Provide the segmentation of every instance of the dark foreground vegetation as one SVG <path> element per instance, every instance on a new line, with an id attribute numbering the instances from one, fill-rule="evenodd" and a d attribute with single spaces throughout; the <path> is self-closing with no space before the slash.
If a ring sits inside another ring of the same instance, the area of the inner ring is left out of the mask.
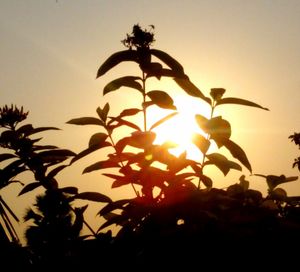
<path id="1" fill-rule="evenodd" d="M 117 65 L 129 61 L 138 64 L 140 74 L 133 76 L 124 75 L 108 83 L 103 89 L 103 96 L 127 87 L 136 91 L 136 108 L 125 108 L 116 116 L 111 115 L 109 103 L 96 108 L 95 116 L 79 117 L 68 121 L 69 125 L 97 125 L 100 131 L 91 136 L 87 148 L 77 154 L 69 150 L 50 145 L 40 145 L 40 132 L 58 129 L 54 127 L 35 127 L 30 124 L 23 124 L 29 113 L 14 105 L 0 108 L 0 121 L 1 131 L 0 142 L 1 150 L 0 189 L 18 182 L 23 185 L 22 190 L 17 193 L 19 197 L 40 187 L 44 188 L 44 193 L 36 197 L 35 205 L 26 210 L 23 220 L 31 222 L 25 233 L 27 245 L 21 246 L 12 224 L 13 220 L 19 221 L 11 208 L 13 204 L 0 197 L 0 212 L 1 218 L 0 233 L 1 265 L 5 267 L 25 269 L 29 271 L 66 268 L 71 269 L 82 267 L 100 269 L 107 267 L 111 270 L 118 268 L 134 270 L 142 270 L 177 267 L 239 268 L 257 268 L 257 263 L 271 267 L 296 261 L 298 252 L 297 246 L 300 242 L 300 197 L 290 197 L 280 185 L 287 182 L 295 181 L 297 177 L 253 174 L 267 182 L 268 192 L 264 197 L 260 191 L 251 189 L 244 175 L 225 189 L 214 188 L 212 178 L 207 175 L 205 170 L 207 166 L 215 166 L 226 176 L 230 170 L 253 172 L 245 151 L 230 137 L 232 129 L 229 121 L 215 115 L 215 108 L 225 105 L 249 106 L 264 110 L 268 109 L 245 99 L 225 96 L 225 89 L 213 88 L 207 96 L 189 79 L 180 63 L 165 52 L 151 47 L 154 42 L 154 26 L 147 30 L 135 25 L 132 32 L 122 41 L 127 49 L 113 54 L 99 68 L 97 77 L 102 77 Z M 165 77 L 173 79 L 186 94 L 210 106 L 211 116 L 196 115 L 194 120 L 205 134 L 194 134 L 193 142 L 199 150 L 199 161 L 188 159 L 186 152 L 177 157 L 168 152 L 175 147 L 173 143 L 156 144 L 154 130 L 176 115 L 177 111 L 170 92 L 159 90 L 159 81 Z M 82 170 L 84 175 L 96 170 L 112 180 L 112 188 L 129 185 L 136 197 L 114 200 L 100 192 L 79 192 L 76 187 L 61 187 L 55 176 L 70 165 L 96 151 L 105 148 L 108 155 Z M 100 202 L 98 216 L 105 218 L 104 222 L 97 230 L 93 230 L 85 219 L 84 214 L 89 205 L 78 206 L 77 200 Z M 163 113 L 156 122 L 149 124 L 148 111 L 149 107 L 160 107 Z M 34 182 L 24 184 L 19 178 L 24 171 L 30 171 L 34 177 Z M 228 150 L 231 158 L 210 149 L 212 141 L 220 148 Z M 149 91 L 147 87 L 150 80 L 157 80 L 158 89 Z M 129 134 L 120 136 L 118 130 L 124 126 L 132 130 Z M 300 147 L 299 134 L 295 133 L 289 138 Z M 117 224 L 120 228 L 114 237 L 109 229 Z M 83 225 L 90 231 L 89 235 L 81 236 Z M 137 116 L 142 116 L 142 126 L 133 120 Z M 292 165 L 300 170 L 299 157 Z"/>

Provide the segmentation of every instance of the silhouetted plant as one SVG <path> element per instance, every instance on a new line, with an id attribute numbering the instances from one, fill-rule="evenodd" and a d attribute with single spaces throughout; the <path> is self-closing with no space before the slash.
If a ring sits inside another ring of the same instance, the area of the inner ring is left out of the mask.
<path id="1" fill-rule="evenodd" d="M 107 159 L 99 161 L 85 168 L 83 173 L 112 168 L 117 168 L 120 174 L 110 173 L 102 174 L 113 179 L 112 188 L 131 184 L 137 197 L 130 199 L 123 199 L 108 203 L 99 213 L 108 220 L 97 230 L 99 231 L 115 223 L 122 227 L 118 235 L 122 237 L 126 233 L 139 233 L 139 231 L 158 229 L 162 226 L 176 228 L 178 220 L 186 222 L 190 220 L 199 220 L 199 210 L 194 213 L 193 205 L 202 201 L 208 197 L 213 201 L 221 191 L 211 189 L 213 185 L 212 179 L 202 172 L 207 165 L 215 165 L 226 175 L 231 169 L 242 170 L 241 166 L 237 163 L 228 159 L 220 153 L 207 153 L 213 140 L 219 148 L 223 146 L 227 148 L 233 156 L 251 172 L 251 165 L 245 153 L 240 146 L 231 140 L 231 127 L 229 122 L 220 116 L 214 116 L 215 108 L 225 104 L 235 104 L 267 109 L 253 102 L 239 98 L 227 97 L 223 98 L 226 89 L 218 88 L 211 89 L 210 97 L 205 96 L 189 79 L 180 63 L 163 51 L 150 48 L 154 40 L 153 32 L 141 29 L 140 25 L 135 25 L 131 35 L 127 34 L 127 38 L 122 42 L 129 49 L 112 54 L 100 67 L 96 77 L 102 76 L 117 65 L 126 61 L 132 61 L 137 63 L 141 71 L 141 76 L 124 76 L 109 83 L 103 88 L 103 95 L 124 87 L 134 88 L 141 96 L 141 107 L 125 109 L 115 117 L 110 115 L 110 105 L 106 104 L 103 108 L 97 107 L 98 117 L 83 117 L 70 120 L 68 124 L 83 125 L 97 125 L 104 128 L 105 132 L 96 133 L 90 139 L 88 148 L 81 152 L 73 158 L 72 163 L 97 150 L 108 147 L 112 148 L 112 152 L 108 154 Z M 154 144 L 155 137 L 154 128 L 161 125 L 176 114 L 176 107 L 169 93 L 158 90 L 147 90 L 147 80 L 153 76 L 159 79 L 163 77 L 171 77 L 189 95 L 199 98 L 211 107 L 210 118 L 197 114 L 196 121 L 201 129 L 206 133 L 206 137 L 199 134 L 195 135 L 193 142 L 203 154 L 203 160 L 199 162 L 187 159 L 185 152 L 178 157 L 171 154 L 168 150 L 173 147 L 170 143 Z M 175 111 L 149 126 L 147 120 L 147 109 L 154 105 L 166 109 Z M 118 128 L 126 125 L 135 131 L 130 135 L 126 136 L 115 142 L 114 137 Z M 142 113 L 144 122 L 142 128 L 126 118 Z M 200 181 L 208 188 L 200 189 Z M 241 186 L 242 192 L 248 192 L 248 188 Z M 136 148 L 136 153 L 132 152 L 128 147 Z M 161 62 L 154 62 L 152 58 L 156 58 Z M 198 186 L 193 182 L 198 178 Z M 154 192 L 158 187 L 159 193 Z M 157 161 L 162 167 L 157 166 Z M 167 69 L 162 65 L 168 65 Z M 257 197 L 258 193 L 252 193 Z"/>
<path id="2" fill-rule="evenodd" d="M 293 143 L 294 142 L 297 145 L 300 150 L 300 133 L 294 133 L 294 134 L 289 136 L 289 137 Z M 300 157 L 296 158 L 295 159 L 293 165 L 293 169 L 296 165 L 297 167 L 300 172 Z"/>

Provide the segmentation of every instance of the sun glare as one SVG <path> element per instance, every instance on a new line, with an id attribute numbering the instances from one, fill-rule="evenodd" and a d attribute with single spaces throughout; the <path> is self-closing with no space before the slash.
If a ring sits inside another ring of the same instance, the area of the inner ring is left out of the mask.
<path id="1" fill-rule="evenodd" d="M 201 114 L 207 117 L 209 116 L 209 107 L 205 108 L 202 103 L 196 100 L 187 99 L 183 97 L 179 97 L 178 100 L 174 101 L 177 108 L 178 114 L 173 117 L 153 130 L 157 134 L 156 138 L 155 143 L 160 144 L 169 141 L 177 145 L 177 147 L 170 149 L 170 152 L 175 155 L 178 156 L 185 151 L 187 152 L 187 157 L 191 159 L 198 160 L 202 158 L 202 154 L 194 144 L 193 145 L 192 138 L 195 132 L 204 135 L 203 131 L 199 128 L 195 120 L 195 114 Z M 154 110 L 157 112 L 153 112 L 148 116 L 152 116 L 152 123 L 158 121 L 153 119 L 157 116 L 162 116 L 163 112 L 158 108 Z"/>

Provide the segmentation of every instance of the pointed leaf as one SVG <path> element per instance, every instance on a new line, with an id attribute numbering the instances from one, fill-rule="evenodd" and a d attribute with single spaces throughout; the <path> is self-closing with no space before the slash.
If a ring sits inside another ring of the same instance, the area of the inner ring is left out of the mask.
<path id="1" fill-rule="evenodd" d="M 38 154 L 43 157 L 71 157 L 76 155 L 75 153 L 69 150 L 65 149 L 58 149 L 56 150 L 51 150 L 43 151 L 39 153 Z"/>
<path id="2" fill-rule="evenodd" d="M 200 177 L 200 179 L 207 188 L 211 188 L 213 184 L 213 183 L 212 179 L 205 175 L 201 174 Z"/>
<path id="3" fill-rule="evenodd" d="M 209 104 L 211 104 L 211 99 L 203 95 L 203 94 L 189 79 L 181 78 L 174 78 L 175 82 L 188 94 L 192 96 L 200 98 Z"/>
<path id="4" fill-rule="evenodd" d="M 122 152 L 126 145 L 127 146 L 128 145 L 134 147 L 144 149 L 148 147 L 152 144 L 155 139 L 156 135 L 154 132 L 149 131 L 145 132 L 137 131 L 135 132 L 133 132 L 131 136 L 123 138 L 117 142 L 116 146 L 116 150 L 119 152 Z"/>
<path id="5" fill-rule="evenodd" d="M 219 101 L 222 97 L 226 90 L 223 88 L 212 88 L 210 94 L 214 101 Z"/>
<path id="6" fill-rule="evenodd" d="M 149 130 L 151 130 L 160 125 L 168 120 L 172 118 L 176 115 L 178 114 L 178 112 L 174 112 L 168 115 L 156 122 L 151 126 Z"/>
<path id="7" fill-rule="evenodd" d="M 112 201 L 109 197 L 103 194 L 95 192 L 85 192 L 77 194 L 74 198 L 78 199 L 87 200 L 98 202 L 100 202 L 111 203 Z"/>
<path id="8" fill-rule="evenodd" d="M 224 176 L 226 176 L 230 170 L 231 169 L 235 169 L 241 171 L 242 169 L 240 165 L 234 162 L 229 160 L 223 155 L 219 153 L 213 153 L 205 156 L 209 159 L 209 161 L 204 163 L 206 165 L 213 164 L 216 166 L 223 172 Z"/>
<path id="9" fill-rule="evenodd" d="M 123 50 L 125 51 L 120 51 L 112 55 L 102 64 L 98 70 L 96 79 L 97 78 L 103 75 L 111 69 L 120 63 L 126 61 L 133 61 L 138 62 L 138 60 L 137 51 L 133 50 Z"/>
<path id="10" fill-rule="evenodd" d="M 52 170 L 48 173 L 47 178 L 51 179 L 55 177 L 58 173 L 66 167 L 69 165 L 61 165 Z"/>
<path id="11" fill-rule="evenodd" d="M 108 123 L 111 124 L 113 122 L 117 122 L 117 124 L 113 125 L 111 125 L 111 127 L 116 128 L 124 125 L 132 128 L 138 131 L 141 131 L 140 127 L 133 123 L 118 117 L 117 118 L 113 117 L 110 117 L 111 121 Z"/>
<path id="12" fill-rule="evenodd" d="M 89 147 L 96 146 L 100 146 L 104 143 L 108 136 L 107 134 L 103 133 L 94 133 L 96 134 L 92 135 L 89 141 Z"/>
<path id="13" fill-rule="evenodd" d="M 140 77 L 130 76 L 126 76 L 119 78 L 112 81 L 105 86 L 103 90 L 103 95 L 116 90 L 123 86 L 132 88 L 137 90 L 143 93 L 143 89 L 142 85 L 138 82 L 136 80 L 141 79 Z"/>
<path id="14" fill-rule="evenodd" d="M 5 153 L 4 154 L 0 154 L 0 162 L 7 160 L 7 159 L 16 158 L 17 156 L 13 154 Z"/>
<path id="15" fill-rule="evenodd" d="M 202 154 L 206 154 L 207 151 L 210 145 L 210 141 L 203 136 L 203 135 L 196 133 L 194 133 L 192 140 L 192 141 L 199 149 L 202 153 Z"/>
<path id="16" fill-rule="evenodd" d="M 31 183 L 30 183 L 23 187 L 23 188 L 18 195 L 19 195 L 19 196 L 31 191 L 39 187 L 40 186 L 41 186 L 43 185 L 39 182 L 33 182 Z"/>
<path id="17" fill-rule="evenodd" d="M 244 152 L 242 148 L 232 141 L 231 140 L 227 140 L 225 144 L 224 142 L 224 146 L 230 151 L 231 155 L 242 163 L 250 172 L 250 173 L 252 172 L 252 168 L 250 163 L 247 157 L 245 152 Z"/>
<path id="18" fill-rule="evenodd" d="M 106 214 L 111 212 L 111 211 L 119 209 L 123 209 L 123 207 L 129 203 L 133 199 L 123 199 L 119 200 L 112 202 L 109 203 L 104 207 L 97 213 L 98 215 L 103 216 Z"/>
<path id="19" fill-rule="evenodd" d="M 142 111 L 142 110 L 136 108 L 132 108 L 130 109 L 126 109 L 122 111 L 118 117 L 123 117 L 136 115 L 138 113 Z"/>
<path id="20" fill-rule="evenodd" d="M 177 72 L 178 73 L 184 73 L 184 70 L 182 65 L 176 60 L 168 54 L 165 52 L 160 50 L 154 49 L 150 49 L 150 53 L 159 59 L 167 65 L 173 70 Z"/>
<path id="21" fill-rule="evenodd" d="M 248 106 L 260 108 L 265 110 L 269 110 L 270 109 L 261 106 L 253 102 L 246 100 L 238 98 L 228 97 L 226 98 L 225 98 L 218 100 L 216 105 L 227 104 L 236 104 Z"/>
<path id="22" fill-rule="evenodd" d="M 77 118 L 69 120 L 67 123 L 67 124 L 82 125 L 97 125 L 102 126 L 105 124 L 102 121 L 97 118 L 93 117 L 80 117 L 82 118 Z"/>
<path id="23" fill-rule="evenodd" d="M 89 166 L 84 169 L 83 174 L 98 170 L 109 168 L 120 167 L 120 165 L 116 162 L 107 160 L 105 161 L 99 161 Z"/>
<path id="24" fill-rule="evenodd" d="M 59 128 L 53 127 L 37 127 L 39 128 L 34 128 L 31 132 L 27 133 L 25 133 L 27 136 L 37 133 L 50 130 L 60 130 Z"/>
<path id="25" fill-rule="evenodd" d="M 208 119 L 202 115 L 198 114 L 196 114 L 195 117 L 197 123 L 200 128 L 205 132 L 206 132 L 207 122 L 208 124 L 209 119 Z"/>
<path id="26" fill-rule="evenodd" d="M 64 193 L 71 194 L 73 195 L 78 194 L 78 188 L 73 186 L 69 186 L 67 187 L 59 188 L 60 191 Z"/>
<path id="27" fill-rule="evenodd" d="M 209 120 L 206 124 L 203 131 L 209 134 L 211 139 L 215 141 L 219 148 L 225 144 L 229 139 L 231 135 L 231 127 L 229 122 L 223 119 L 220 115 Z"/>
<path id="28" fill-rule="evenodd" d="M 173 100 L 166 92 L 157 90 L 154 90 L 149 92 L 148 91 L 147 95 L 152 101 L 153 103 L 162 108 L 176 110 L 176 107 L 174 106 L 174 102 Z"/>
<path id="29" fill-rule="evenodd" d="M 82 151 L 78 154 L 71 160 L 71 164 L 72 164 L 78 160 L 86 156 L 95 151 L 104 147 L 112 146 L 111 143 L 105 141 L 100 144 L 98 145 L 93 145 Z"/>

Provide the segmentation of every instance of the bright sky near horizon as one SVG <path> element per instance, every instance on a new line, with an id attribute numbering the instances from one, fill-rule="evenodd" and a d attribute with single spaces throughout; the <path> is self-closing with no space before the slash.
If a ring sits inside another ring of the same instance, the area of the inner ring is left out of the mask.
<path id="1" fill-rule="evenodd" d="M 102 96 L 102 87 L 112 79 L 135 72 L 134 64 L 121 65 L 96 81 L 96 72 L 105 59 L 115 52 L 124 49 L 120 41 L 132 30 L 132 26 L 138 22 L 145 29 L 151 24 L 155 25 L 155 47 L 168 53 L 180 62 L 191 79 L 205 94 L 209 94 L 210 88 L 221 87 L 226 89 L 226 95 L 250 100 L 270 109 L 270 112 L 254 108 L 239 106 L 224 106 L 221 114 L 231 122 L 234 140 L 245 150 L 252 165 L 253 173 L 293 176 L 299 175 L 298 169 L 292 169 L 293 159 L 299 156 L 299 150 L 287 137 L 295 132 L 300 132 L 300 15 L 300 0 L 254 0 L 250 1 L 236 0 L 219 1 L 215 0 L 172 0 L 116 0 L 112 1 L 96 0 L 45 0 L 41 1 L 35 0 L 20 1 L 16 0 L 1 0 L 0 5 L 0 33 L 1 37 L 0 52 L 1 63 L 0 74 L 0 90 L 1 106 L 12 103 L 21 106 L 30 111 L 28 122 L 36 126 L 57 126 L 63 131 L 43 133 L 45 143 L 52 144 L 78 152 L 86 147 L 94 128 L 73 126 L 65 124 L 69 119 L 85 116 L 94 116 L 96 108 L 109 102 L 115 113 L 135 102 L 132 91 Z M 84 190 L 96 190 L 109 194 L 115 191 L 110 189 L 111 181 L 106 179 L 98 172 L 81 176 L 82 171 L 91 161 L 85 160 L 67 169 L 58 177 L 63 184 L 83 186 Z M 222 175 L 216 174 L 217 186 L 224 186 L 237 182 L 241 173 L 233 170 L 223 182 Z M 174 89 L 175 98 L 179 106 L 183 92 L 170 80 L 156 83 L 166 89 Z M 266 189 L 264 181 L 257 177 L 249 177 L 247 170 L 242 169 L 252 188 Z M 282 186 L 291 195 L 300 194 L 300 180 Z M 13 191 L 7 191 L 7 204 L 14 203 L 13 197 L 19 192 L 15 185 Z M 17 212 L 21 218 L 25 210 L 23 206 Z M 22 205 L 24 200 L 19 197 L 15 205 Z"/>

